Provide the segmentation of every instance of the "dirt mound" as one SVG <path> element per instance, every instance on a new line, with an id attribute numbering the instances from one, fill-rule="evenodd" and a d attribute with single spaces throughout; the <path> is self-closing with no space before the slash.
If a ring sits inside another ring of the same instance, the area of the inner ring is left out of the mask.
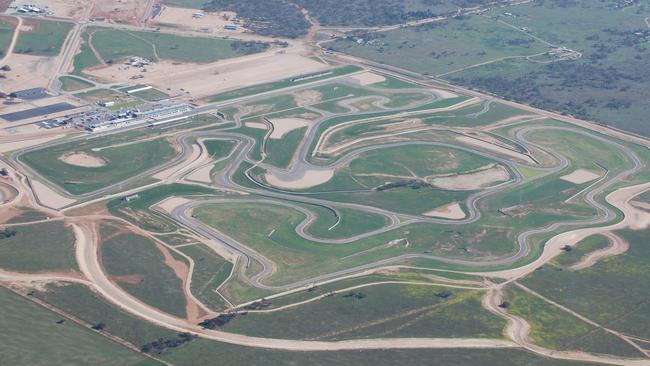
<path id="1" fill-rule="evenodd" d="M 73 152 L 62 155 L 58 159 L 62 161 L 67 164 L 83 167 L 90 168 L 95 168 L 104 166 L 108 163 L 104 159 L 89 154 L 84 152 Z"/>

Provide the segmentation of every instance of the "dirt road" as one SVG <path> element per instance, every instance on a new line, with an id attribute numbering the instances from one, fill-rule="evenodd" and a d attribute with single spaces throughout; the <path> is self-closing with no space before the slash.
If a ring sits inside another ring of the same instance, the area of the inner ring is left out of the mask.
<path id="1" fill-rule="evenodd" d="M 18 22 L 17 24 L 9 46 L 5 52 L 5 54 L 1 60 L 0 58 L 0 67 L 4 66 L 6 62 L 13 53 L 14 48 L 18 38 L 23 22 L 23 21 L 22 17 L 14 17 L 16 18 Z"/>

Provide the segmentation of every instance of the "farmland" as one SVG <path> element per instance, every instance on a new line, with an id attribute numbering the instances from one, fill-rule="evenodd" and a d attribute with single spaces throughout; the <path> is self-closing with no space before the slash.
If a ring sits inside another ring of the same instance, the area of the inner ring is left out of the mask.
<path id="1" fill-rule="evenodd" d="M 76 365 L 86 365 L 90 362 L 106 365 L 144 365 L 147 358 L 69 320 L 56 324 L 61 320 L 61 316 L 37 305 L 4 288 L 0 288 L 0 307 L 3 313 L 0 323 L 5 330 L 20 327 L 23 331 L 20 336 L 12 335 L 4 331 L 1 336 L 2 341 L 0 347 L 4 361 L 14 364 L 47 365 L 57 364 Z M 48 353 L 47 361 L 42 358 L 42 352 Z M 155 362 L 148 365 L 156 365 Z"/>
<path id="2" fill-rule="evenodd" d="M 33 20 L 25 23 L 31 30 L 27 32 L 21 32 L 15 46 L 14 52 L 22 54 L 26 54 L 38 56 L 57 56 L 60 52 L 63 44 L 71 28 L 71 24 L 66 22 L 60 22 Z"/>

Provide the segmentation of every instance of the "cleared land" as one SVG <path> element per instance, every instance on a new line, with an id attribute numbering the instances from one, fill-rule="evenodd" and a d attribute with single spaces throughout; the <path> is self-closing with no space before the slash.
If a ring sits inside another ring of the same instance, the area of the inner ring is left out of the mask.
<path id="1" fill-rule="evenodd" d="M 76 324 L 51 311 L 41 307 L 19 296 L 4 288 L 0 288 L 0 308 L 3 315 L 0 319 L 0 325 L 4 331 L 0 335 L 0 351 L 3 355 L 3 362 L 16 365 L 81 365 L 95 364 L 120 366 L 125 365 L 159 365 L 144 356 L 111 341 L 91 330 Z"/>

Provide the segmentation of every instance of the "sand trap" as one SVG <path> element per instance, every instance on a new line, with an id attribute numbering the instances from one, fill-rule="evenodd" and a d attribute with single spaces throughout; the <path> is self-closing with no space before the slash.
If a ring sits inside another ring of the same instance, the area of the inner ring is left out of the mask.
<path id="1" fill-rule="evenodd" d="M 244 125 L 245 127 L 257 129 L 261 129 L 265 130 L 267 129 L 267 125 L 263 123 L 255 122 L 245 122 Z"/>
<path id="2" fill-rule="evenodd" d="M 440 89 L 435 89 L 433 90 L 436 95 L 442 99 L 447 99 L 454 98 L 458 97 L 458 95 L 449 91 Z"/>
<path id="3" fill-rule="evenodd" d="M 582 184 L 596 179 L 600 177 L 600 175 L 584 169 L 578 169 L 567 175 L 560 177 L 560 179 L 576 184 Z"/>
<path id="4" fill-rule="evenodd" d="M 496 145 L 489 143 L 485 141 L 467 136 L 458 136 L 455 140 L 465 143 L 486 149 L 505 155 L 517 158 L 525 161 L 531 164 L 537 165 L 537 163 L 529 156 L 516 151 L 512 150 Z"/>
<path id="5" fill-rule="evenodd" d="M 156 208 L 159 208 L 166 212 L 170 214 L 175 208 L 184 204 L 190 202 L 190 200 L 185 198 L 172 196 L 172 197 L 166 199 L 162 201 L 155 205 Z"/>
<path id="6" fill-rule="evenodd" d="M 488 187 L 494 183 L 506 181 L 510 178 L 508 171 L 501 165 L 490 164 L 490 165 L 483 167 L 476 171 L 465 174 L 441 177 L 437 177 L 430 179 L 430 183 L 438 188 L 453 190 L 475 190 Z"/>
<path id="7" fill-rule="evenodd" d="M 107 163 L 104 159 L 89 154 L 84 152 L 73 152 L 71 153 L 67 153 L 59 157 L 58 160 L 62 161 L 67 164 L 83 167 L 93 168 L 105 166 Z"/>
<path id="8" fill-rule="evenodd" d="M 386 80 L 383 76 L 370 72 L 365 72 L 357 74 L 351 76 L 351 78 L 359 82 L 360 85 L 364 86 L 373 84 L 385 81 Z"/>
<path id="9" fill-rule="evenodd" d="M 274 129 L 270 136 L 271 139 L 281 139 L 285 134 L 289 132 L 309 125 L 310 121 L 304 119 L 296 118 L 280 118 L 276 119 L 271 119 L 270 121 L 273 125 Z"/>
<path id="10" fill-rule="evenodd" d="M 423 216 L 433 217 L 437 217 L 451 219 L 462 219 L 466 217 L 465 213 L 458 202 L 453 202 L 446 205 L 442 206 L 430 211 L 424 213 Z"/>
<path id="11" fill-rule="evenodd" d="M 293 179 L 286 177 L 278 176 L 272 173 L 266 174 L 265 178 L 268 183 L 274 186 L 287 189 L 303 189 L 313 187 L 324 183 L 328 181 L 333 177 L 334 173 L 333 169 L 321 169 L 317 170 L 313 169 L 311 170 L 307 170 L 300 176 Z"/>
<path id="12" fill-rule="evenodd" d="M 44 184 L 36 180 L 32 180 L 31 183 L 34 193 L 41 203 L 44 205 L 54 209 L 58 209 L 73 203 L 77 201 L 76 200 L 65 197 L 56 192 Z"/>
<path id="13" fill-rule="evenodd" d="M 307 90 L 299 92 L 294 94 L 294 102 L 299 106 L 314 104 L 320 102 L 322 99 L 322 93 L 316 90 Z"/>
<path id="14" fill-rule="evenodd" d="M 189 180 L 208 184 L 212 183 L 211 172 L 215 165 L 211 164 L 200 168 L 196 170 L 187 176 L 186 175 L 186 179 Z"/>

